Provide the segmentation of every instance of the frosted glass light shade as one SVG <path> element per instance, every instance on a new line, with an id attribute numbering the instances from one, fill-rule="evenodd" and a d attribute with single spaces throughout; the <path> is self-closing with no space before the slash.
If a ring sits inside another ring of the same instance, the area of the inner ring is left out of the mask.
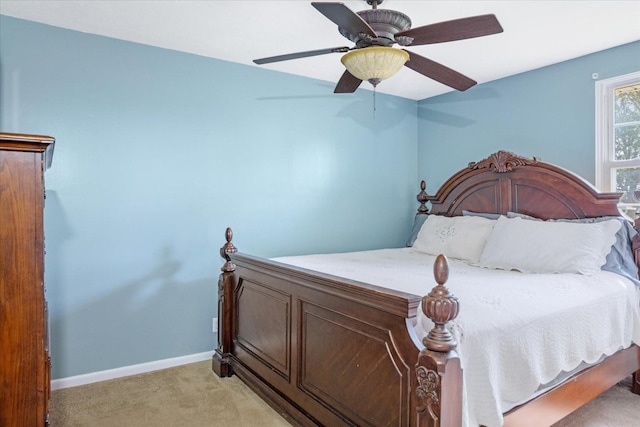
<path id="1" fill-rule="evenodd" d="M 369 81 L 374 87 L 381 81 L 390 77 L 399 71 L 409 59 L 409 54 L 403 50 L 390 47 L 376 46 L 354 50 L 342 56 L 341 61 L 348 71 L 354 76 L 362 80 Z"/>

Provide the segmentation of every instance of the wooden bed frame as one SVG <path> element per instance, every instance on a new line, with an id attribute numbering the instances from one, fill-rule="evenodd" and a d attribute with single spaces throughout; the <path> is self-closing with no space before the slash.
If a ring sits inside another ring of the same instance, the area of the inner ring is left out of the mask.
<path id="1" fill-rule="evenodd" d="M 226 243 L 221 250 L 222 257 L 226 259 L 218 285 L 219 322 L 218 345 L 213 358 L 213 369 L 221 378 L 235 374 L 294 425 L 423 426 L 460 427 L 462 415 L 462 372 L 454 341 L 443 326 L 455 317 L 460 306 L 444 285 L 448 275 L 446 260 L 439 257 L 434 268 L 437 285 L 423 300 L 422 308 L 437 326 L 421 342 L 414 332 L 413 323 L 421 297 L 327 275 L 240 253 L 233 247 L 231 229 L 226 230 Z M 500 151 L 477 163 L 472 163 L 445 182 L 434 196 L 425 193 L 425 183 L 421 184 L 419 213 L 429 213 L 426 203 L 431 202 L 431 214 L 451 216 L 461 215 L 463 210 L 498 213 L 517 212 L 546 219 L 618 216 L 619 193 L 601 193 L 581 178 L 554 165 Z M 632 391 L 640 395 L 640 346 L 633 345 L 569 379 L 560 386 L 505 414 L 504 425 L 522 427 L 551 425 L 632 374 Z M 640 251 L 640 236 L 633 242 L 637 262 Z"/>

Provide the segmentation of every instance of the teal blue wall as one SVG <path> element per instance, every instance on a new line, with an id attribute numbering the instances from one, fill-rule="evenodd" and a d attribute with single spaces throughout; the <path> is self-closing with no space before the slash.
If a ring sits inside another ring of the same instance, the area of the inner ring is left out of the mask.
<path id="1" fill-rule="evenodd" d="M 376 115 L 372 114 L 372 92 L 361 90 L 351 95 L 334 95 L 332 83 L 287 75 L 258 68 L 71 31 L 3 16 L 0 20 L 0 131 L 51 135 L 57 139 L 52 168 L 46 173 L 46 282 L 51 328 L 52 371 L 53 379 L 212 350 L 215 338 L 211 331 L 211 320 L 216 314 L 216 280 L 222 263 L 218 253 L 227 226 L 234 227 L 236 245 L 244 252 L 265 256 L 400 246 L 406 240 L 416 206 L 417 174 L 417 102 L 378 93 Z"/>
<path id="2" fill-rule="evenodd" d="M 48 134 L 57 138 L 53 166 L 46 176 L 47 197 L 45 214 L 47 295 L 50 307 L 54 379 L 211 350 L 214 344 L 210 318 L 217 316 L 215 286 L 221 261 L 218 255 L 226 225 L 235 228 L 235 243 L 242 251 L 264 256 L 354 250 L 403 245 L 415 210 L 416 180 L 426 178 L 431 193 L 456 170 L 501 148 L 565 166 L 593 181 L 594 170 L 594 71 L 602 79 L 640 70 L 640 46 L 638 42 L 478 86 L 463 93 L 453 92 L 419 102 L 378 94 L 376 116 L 372 116 L 372 92 L 360 90 L 350 95 L 334 95 L 331 83 L 56 28 L 2 16 L 0 20 L 0 131 Z"/>
<path id="3" fill-rule="evenodd" d="M 595 81 L 591 74 L 598 73 L 598 80 L 640 71 L 640 41 L 477 86 L 465 92 L 452 92 L 418 102 L 419 167 L 418 177 L 427 180 L 428 193 L 434 193 L 452 173 L 463 168 L 470 161 L 477 161 L 496 151 L 503 149 L 560 165 L 577 173 L 591 182 L 595 183 Z"/>

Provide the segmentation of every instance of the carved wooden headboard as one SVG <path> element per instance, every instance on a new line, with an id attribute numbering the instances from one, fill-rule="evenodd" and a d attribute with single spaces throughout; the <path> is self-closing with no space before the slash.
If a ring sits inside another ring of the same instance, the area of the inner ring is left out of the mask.
<path id="1" fill-rule="evenodd" d="M 422 182 L 418 200 L 420 204 L 419 213 L 429 213 L 426 202 L 431 202 L 431 213 L 449 216 L 462 215 L 463 210 L 476 212 L 497 213 L 517 212 L 545 219 L 598 217 L 599 216 L 621 216 L 617 206 L 622 193 L 601 193 L 587 181 L 571 172 L 551 164 L 528 158 L 521 157 L 505 151 L 500 151 L 483 160 L 470 163 L 467 167 L 455 174 L 443 184 L 434 196 L 428 195 Z"/>

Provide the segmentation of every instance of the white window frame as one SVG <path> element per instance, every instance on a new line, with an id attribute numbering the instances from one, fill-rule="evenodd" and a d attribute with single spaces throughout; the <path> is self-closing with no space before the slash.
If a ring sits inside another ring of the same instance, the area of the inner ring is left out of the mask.
<path id="1" fill-rule="evenodd" d="M 602 191 L 609 192 L 616 191 L 612 187 L 614 168 L 629 167 L 640 167 L 640 159 L 624 160 L 615 160 L 614 151 L 615 147 L 614 120 L 614 93 L 617 88 L 640 83 L 640 71 L 624 75 L 599 81 L 596 82 L 595 93 L 596 118 L 595 122 L 596 126 L 596 160 L 595 169 L 596 187 Z"/>

